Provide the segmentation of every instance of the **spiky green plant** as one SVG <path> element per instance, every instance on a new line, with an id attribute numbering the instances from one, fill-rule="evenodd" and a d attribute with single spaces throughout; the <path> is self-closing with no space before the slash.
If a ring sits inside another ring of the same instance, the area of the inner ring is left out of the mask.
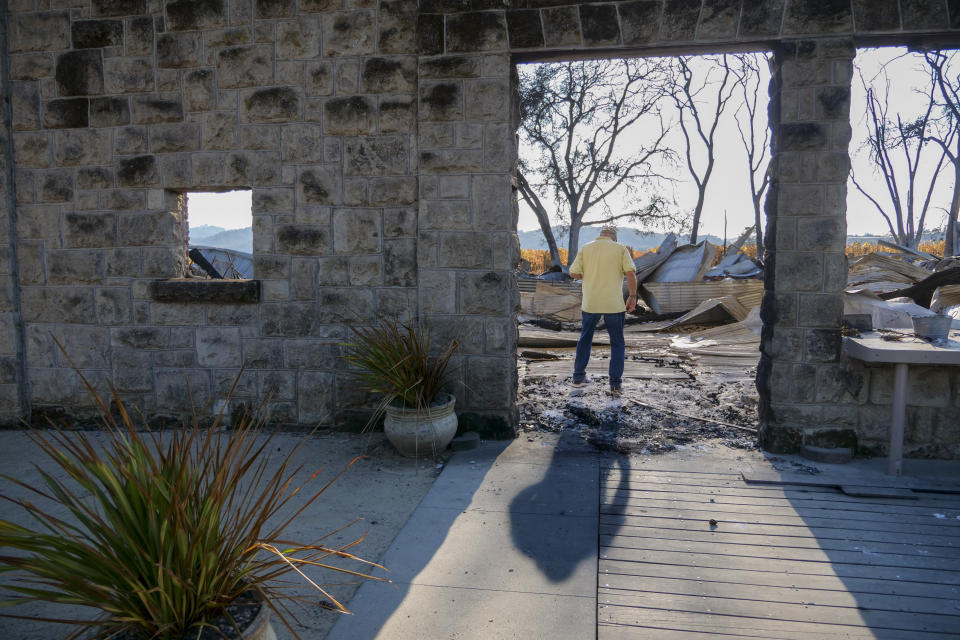
<path id="1" fill-rule="evenodd" d="M 87 385 L 101 409 L 106 442 L 101 448 L 82 433 L 29 431 L 30 438 L 67 478 L 61 479 L 38 464 L 43 486 L 32 486 L 17 478 L 3 476 L 29 492 L 31 500 L 2 497 L 24 509 L 35 526 L 29 527 L 0 519 L 0 572 L 16 572 L 2 606 L 33 600 L 66 605 L 85 605 L 101 611 L 89 620 L 55 620 L 76 625 L 72 638 L 93 630 L 89 638 L 102 639 L 123 635 L 152 640 L 193 637 L 225 614 L 227 607 L 253 592 L 297 636 L 289 620 L 289 601 L 305 601 L 276 580 L 292 571 L 311 584 L 326 601 L 319 604 L 345 611 L 343 605 L 302 572 L 305 567 L 327 568 L 361 578 L 383 579 L 328 564 L 330 558 L 343 558 L 379 568 L 346 552 L 364 537 L 337 547 L 322 544 L 325 537 L 306 545 L 283 540 L 283 530 L 313 504 L 333 481 L 304 495 L 297 505 L 290 502 L 319 472 L 296 484 L 295 477 L 303 469 L 294 462 L 300 445 L 269 468 L 269 438 L 260 434 L 261 419 L 247 415 L 231 429 L 218 429 L 219 416 L 212 428 L 202 429 L 197 419 L 174 431 L 158 434 L 136 429 L 143 416 L 134 419 L 114 393 L 118 415 L 112 415 L 100 397 Z M 52 515 L 64 507 L 70 518 Z"/>
<path id="2" fill-rule="evenodd" d="M 459 347 L 459 340 L 452 340 L 435 355 L 431 355 L 431 332 L 430 327 L 384 318 L 377 325 L 360 327 L 350 326 L 354 339 L 344 344 L 345 351 L 344 358 L 354 365 L 356 377 L 365 388 L 372 392 L 384 395 L 382 406 L 399 399 L 408 408 L 427 408 L 436 398 L 445 382 L 451 358 Z"/>

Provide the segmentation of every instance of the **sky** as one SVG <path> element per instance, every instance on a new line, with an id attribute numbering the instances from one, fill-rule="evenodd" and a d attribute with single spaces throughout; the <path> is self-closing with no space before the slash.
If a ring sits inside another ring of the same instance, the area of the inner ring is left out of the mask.
<path id="1" fill-rule="evenodd" d="M 732 104 L 724 115 L 728 119 L 717 128 L 716 164 L 709 184 L 700 228 L 701 232 L 723 237 L 725 216 L 728 237 L 734 237 L 745 228 L 753 224 L 753 210 L 750 198 L 745 153 L 735 121 L 731 117 L 737 106 Z M 918 67 L 917 58 L 903 58 L 904 48 L 859 50 L 856 64 L 867 78 L 873 78 L 885 62 L 895 90 L 891 95 L 891 103 L 905 113 L 915 109 L 918 97 L 908 88 L 926 82 L 926 75 Z M 850 145 L 853 166 L 858 178 L 875 197 L 884 196 L 884 188 L 861 149 L 866 133 L 864 116 L 866 112 L 865 92 L 856 74 L 852 85 L 851 120 L 854 135 Z M 847 204 L 848 220 L 848 234 L 888 233 L 887 225 L 871 203 L 849 183 Z M 691 211 L 696 202 L 696 189 L 685 166 L 681 165 L 674 172 L 683 182 L 675 188 L 675 199 L 682 210 Z M 518 229 L 523 230 L 540 229 L 536 218 L 521 199 Z M 948 205 L 952 192 L 952 178 L 945 174 L 940 183 L 934 199 L 944 207 Z M 768 71 L 762 67 L 758 111 L 765 118 L 767 102 Z M 684 143 L 678 129 L 669 143 L 683 155 Z M 943 214 L 939 211 L 929 214 L 927 227 L 941 225 Z"/>
<path id="2" fill-rule="evenodd" d="M 191 228 L 206 225 L 216 226 L 225 229 L 238 229 L 252 226 L 252 190 L 239 190 L 219 193 L 208 193 L 198 192 L 188 193 L 187 200 L 188 221 Z"/>

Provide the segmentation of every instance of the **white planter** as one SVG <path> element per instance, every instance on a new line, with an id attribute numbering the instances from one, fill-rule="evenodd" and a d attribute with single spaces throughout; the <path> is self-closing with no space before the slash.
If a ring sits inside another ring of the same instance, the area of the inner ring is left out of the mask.
<path id="1" fill-rule="evenodd" d="M 242 634 L 242 640 L 278 640 L 270 621 L 270 609 L 264 602 L 261 606 L 258 614 Z"/>
<path id="2" fill-rule="evenodd" d="M 388 439 L 402 455 L 412 457 L 421 457 L 439 454 L 447 447 L 457 431 L 458 420 L 454 411 L 455 397 L 450 394 L 441 393 L 430 407 L 423 410 L 387 405 L 384 421 L 384 430 Z"/>

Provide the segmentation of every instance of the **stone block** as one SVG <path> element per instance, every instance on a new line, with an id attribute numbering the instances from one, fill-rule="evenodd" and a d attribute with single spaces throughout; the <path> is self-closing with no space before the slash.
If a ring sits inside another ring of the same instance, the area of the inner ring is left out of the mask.
<path id="1" fill-rule="evenodd" d="M 514 279 L 509 273 L 489 271 L 481 272 L 460 273 L 458 280 L 460 301 L 460 312 L 466 314 L 505 315 L 511 311 L 512 287 L 516 286 Z"/>
<path id="2" fill-rule="evenodd" d="M 119 46 L 123 44 L 123 22 L 119 20 L 76 20 L 71 25 L 71 35 L 74 49 L 83 49 Z"/>
<path id="3" fill-rule="evenodd" d="M 76 372 L 71 369 L 62 368 L 58 369 L 42 369 L 31 367 L 28 371 L 28 379 L 30 387 L 30 402 L 34 405 L 70 406 L 76 403 L 79 391 Z"/>
<path id="4" fill-rule="evenodd" d="M 145 127 L 130 126 L 116 130 L 115 135 L 115 153 L 122 155 L 141 154 L 147 152 L 147 131 Z"/>
<path id="5" fill-rule="evenodd" d="M 455 271 L 425 270 L 421 267 L 418 274 L 418 282 L 422 299 L 423 313 L 440 314 L 451 314 L 456 313 L 457 290 L 456 285 L 457 280 Z"/>
<path id="6" fill-rule="evenodd" d="M 289 369 L 297 369 L 332 370 L 337 366 L 339 350 L 336 344 L 314 340 L 283 340 L 284 366 Z"/>
<path id="7" fill-rule="evenodd" d="M 261 335 L 265 337 L 305 337 L 313 335 L 317 321 L 317 315 L 315 305 L 311 303 L 288 302 L 265 304 L 261 305 Z"/>
<path id="8" fill-rule="evenodd" d="M 467 397 L 464 404 L 469 407 L 487 410 L 495 408 L 505 408 L 510 406 L 515 396 L 517 373 L 514 359 L 506 357 L 474 356 L 466 359 L 466 363 L 464 368 L 467 391 Z"/>
<path id="9" fill-rule="evenodd" d="M 42 53 L 29 53 L 10 56 L 10 72 L 11 80 L 16 81 L 30 81 L 48 78 L 52 77 L 54 68 L 54 59 L 52 55 L 43 51 Z"/>
<path id="10" fill-rule="evenodd" d="M 516 324 L 510 317 L 505 318 L 487 318 L 484 323 L 485 346 L 484 350 L 486 354 L 503 355 L 515 354 L 518 340 L 518 332 Z"/>
<path id="11" fill-rule="evenodd" d="M 70 202 L 73 198 L 73 172 L 68 170 L 47 170 L 42 173 L 39 182 L 39 187 L 38 198 L 40 202 Z"/>
<path id="12" fill-rule="evenodd" d="M 274 58 L 272 45 L 259 44 L 255 45 L 234 47 L 220 50 L 217 54 L 217 66 L 219 82 L 222 88 L 234 88 L 268 86 L 273 83 L 273 74 Z"/>
<path id="13" fill-rule="evenodd" d="M 851 362 L 844 362 L 836 365 L 821 365 L 817 368 L 816 391 L 816 402 L 832 405 L 845 404 L 861 404 L 867 400 L 869 389 L 869 381 L 866 368 Z"/>
<path id="14" fill-rule="evenodd" d="M 255 254 L 254 259 L 254 272 L 258 278 L 287 278 L 290 274 L 290 258 L 287 256 L 275 256 Z"/>
<path id="15" fill-rule="evenodd" d="M 318 166 L 300 170 L 297 181 L 298 195 L 298 202 L 307 204 L 320 205 L 336 205 L 342 203 L 341 182 L 339 167 Z"/>
<path id="16" fill-rule="evenodd" d="M 616 44 L 620 44 L 620 32 L 616 6 L 609 4 L 588 4 L 579 6 L 581 28 L 583 39 L 583 44 L 589 46 L 596 46 Z"/>
<path id="17" fill-rule="evenodd" d="M 660 28 L 660 39 L 671 41 L 694 41 L 700 10 L 700 2 L 696 0 L 665 0 Z"/>
<path id="18" fill-rule="evenodd" d="M 111 213 L 67 213 L 64 217 L 66 236 L 66 243 L 68 247 L 77 248 L 90 248 L 113 247 L 116 242 L 116 215 Z"/>
<path id="19" fill-rule="evenodd" d="M 439 249 L 439 266 L 451 268 L 486 269 L 492 268 L 492 259 L 491 236 L 486 233 L 464 232 L 446 232 L 439 235 L 440 242 Z"/>
<path id="20" fill-rule="evenodd" d="M 381 230 L 382 222 L 380 210 L 374 209 L 351 209 L 336 209 L 333 215 L 334 251 L 338 254 L 372 254 L 381 252 Z"/>
<path id="21" fill-rule="evenodd" d="M 762 343 L 762 351 L 773 359 L 788 361 L 801 361 L 803 357 L 803 330 L 778 326 L 774 326 L 769 340 Z"/>
<path id="22" fill-rule="evenodd" d="M 49 133 L 25 132 L 13 133 L 13 145 L 15 162 L 19 167 L 40 168 L 47 168 L 53 166 L 52 137 Z"/>
<path id="23" fill-rule="evenodd" d="M 364 59 L 361 75 L 361 88 L 366 93 L 412 93 L 416 90 L 417 82 L 417 66 L 416 59 L 411 56 L 395 56 L 391 57 L 373 57 Z"/>
<path id="24" fill-rule="evenodd" d="M 378 15 L 378 51 L 382 53 L 416 53 L 416 24 L 417 8 L 404 0 L 380 0 Z"/>
<path id="25" fill-rule="evenodd" d="M 517 212 L 509 175 L 475 176 L 472 180 L 472 194 L 475 217 L 474 221 L 476 229 L 485 230 L 511 230 L 516 228 Z"/>
<path id="26" fill-rule="evenodd" d="M 276 240 L 277 252 L 295 255 L 324 255 L 330 252 L 330 235 L 328 227 L 308 225 L 282 224 L 276 226 Z"/>
<path id="27" fill-rule="evenodd" d="M 700 21 L 697 30 L 697 40 L 712 39 L 733 39 L 736 35 L 741 12 L 738 0 L 715 0 L 705 3 L 700 16 Z"/>
<path id="28" fill-rule="evenodd" d="M 101 130 L 81 129 L 83 130 L 63 130 L 56 133 L 55 138 L 57 163 L 61 166 L 96 165 L 108 164 L 111 159 L 112 153 L 110 131 Z"/>
<path id="29" fill-rule="evenodd" d="M 464 114 L 464 99 L 461 82 L 457 81 L 442 81 L 438 82 L 422 81 L 419 88 L 419 118 L 426 121 L 454 121 L 462 119 Z"/>
<path id="30" fill-rule="evenodd" d="M 228 154 L 226 170 L 226 184 L 244 187 L 265 186 L 273 186 L 280 183 L 280 156 L 279 152 L 253 151 L 241 151 Z"/>
<path id="31" fill-rule="evenodd" d="M 344 143 L 344 175 L 353 176 L 378 176 L 403 174 L 407 173 L 409 153 L 406 138 L 402 136 L 380 136 L 376 137 L 348 138 Z"/>
<path id="32" fill-rule="evenodd" d="M 177 99 L 169 99 L 151 96 L 138 97 L 133 98 L 133 121 L 137 124 L 153 124 L 169 122 L 182 122 L 184 118 L 183 104 Z"/>
<path id="33" fill-rule="evenodd" d="M 301 424 L 312 425 L 330 425 L 333 421 L 333 406 L 335 378 L 333 373 L 327 373 L 311 371 L 303 371 L 298 374 L 297 386 L 298 392 L 298 420 Z"/>
<path id="34" fill-rule="evenodd" d="M 65 323 L 93 324 L 95 320 L 94 289 L 90 287 L 71 286 L 69 287 L 25 287 L 21 289 L 21 311 L 24 322 Z"/>
<path id="35" fill-rule="evenodd" d="M 149 155 L 118 159 L 116 177 L 118 186 L 137 187 L 160 186 L 160 177 L 155 156 Z"/>
<path id="36" fill-rule="evenodd" d="M 9 15 L 8 30 L 8 45 L 10 53 L 14 53 L 30 51 L 56 51 L 70 48 L 70 16 L 68 11 L 53 11 L 33 13 L 13 13 Z"/>
<path id="37" fill-rule="evenodd" d="M 506 18 L 509 44 L 511 49 L 533 48 L 544 46 L 544 39 L 539 10 L 515 10 L 506 13 Z"/>
<path id="38" fill-rule="evenodd" d="M 542 10 L 541 17 L 543 24 L 544 39 L 546 46 L 550 47 L 568 45 L 577 45 L 581 44 L 580 24 L 578 11 L 576 7 L 560 7 Z"/>
<path id="39" fill-rule="evenodd" d="M 507 49 L 507 31 L 505 17 L 501 12 L 468 12 L 448 16 L 445 25 L 445 36 L 446 50 L 450 52 L 459 52 L 498 51 Z"/>
<path id="40" fill-rule="evenodd" d="M 223 368 L 231 368 L 240 367 L 242 363 L 241 350 L 240 330 L 236 328 L 211 327 L 198 329 L 196 337 L 197 349 L 197 364 L 202 367 Z"/>
<path id="41" fill-rule="evenodd" d="M 181 32 L 177 33 L 162 33 L 157 37 L 156 46 L 156 54 L 157 66 L 162 69 L 180 69 L 200 66 L 204 64 L 202 35 L 200 32 Z"/>
<path id="42" fill-rule="evenodd" d="M 795 0 L 787 4 L 782 32 L 786 35 L 846 33 L 853 30 L 853 22 L 850 2 L 843 0 Z"/>
<path id="43" fill-rule="evenodd" d="M 481 77 L 482 73 L 481 57 L 473 55 L 447 55 L 428 58 L 420 58 L 419 63 L 419 79 L 456 79 Z"/>
<path id="44" fill-rule="evenodd" d="M 316 296 L 318 281 L 318 260 L 313 258 L 294 258 L 290 266 L 289 289 L 291 299 L 296 300 L 314 300 Z"/>
<path id="45" fill-rule="evenodd" d="M 483 166 L 485 171 L 506 172 L 511 172 L 517 161 L 517 150 L 514 136 L 508 134 L 513 125 L 504 124 L 485 124 L 486 142 L 483 155 Z"/>
<path id="46" fill-rule="evenodd" d="M 456 146 L 460 148 L 481 148 L 483 145 L 483 136 L 485 125 L 477 123 L 459 123 L 455 125 Z"/>
<path id="47" fill-rule="evenodd" d="M 816 292 L 821 290 L 823 279 L 822 255 L 815 253 L 805 252 L 777 251 L 774 269 L 774 274 L 777 290 L 783 292 L 803 291 Z"/>
<path id="48" fill-rule="evenodd" d="M 842 338 L 838 325 L 838 329 L 805 329 L 804 360 L 813 363 L 838 361 L 841 354 Z"/>
<path id="49" fill-rule="evenodd" d="M 114 189 L 110 190 L 105 190 L 101 192 L 102 207 L 113 210 L 140 210 L 145 208 L 146 204 L 145 191 L 138 189 Z"/>
<path id="50" fill-rule="evenodd" d="M 137 15 L 146 13 L 146 0 L 92 0 L 92 15 L 100 17 L 111 17 L 133 15 Z"/>
<path id="51" fill-rule="evenodd" d="M 782 21 L 785 0 L 763 0 L 752 5 L 749 11 L 743 11 L 740 21 L 740 32 L 742 36 L 774 36 L 779 34 Z"/>
<path id="52" fill-rule="evenodd" d="M 440 176 L 438 181 L 439 187 L 439 198 L 465 199 L 470 197 L 470 176 L 458 175 L 460 176 Z"/>
<path id="53" fill-rule="evenodd" d="M 89 100 L 85 98 L 68 98 L 64 99 L 52 100 L 45 103 L 43 111 L 43 126 L 48 129 L 63 128 L 76 128 L 87 127 L 89 122 Z"/>
<path id="54" fill-rule="evenodd" d="M 250 122 L 285 122 L 298 120 L 301 111 L 300 96 L 295 89 L 287 87 L 277 87 L 265 89 L 256 89 L 244 92 L 242 100 L 244 120 Z"/>
<path id="55" fill-rule="evenodd" d="M 415 203 L 417 199 L 417 179 L 413 177 L 402 177 L 394 178 L 386 177 L 370 180 L 371 191 L 370 196 L 370 204 L 374 206 L 387 206 L 406 205 Z"/>
<path id="56" fill-rule="evenodd" d="M 315 59 L 321 57 L 321 31 L 317 19 L 310 16 L 301 16 L 295 21 L 277 23 L 277 56 L 281 59 Z"/>
<path id="57" fill-rule="evenodd" d="M 149 134 L 149 142 L 151 151 L 155 153 L 163 153 L 193 151 L 199 148 L 200 138 L 200 124 L 183 124 L 171 125 L 157 125 L 151 128 Z"/>
<path id="58" fill-rule="evenodd" d="M 855 448 L 843 447 L 822 447 L 806 444 L 804 444 L 800 451 L 800 455 L 807 459 L 823 463 L 834 464 L 842 464 L 851 462 Z M 857 436 L 853 430 L 844 430 L 844 432 L 850 434 L 855 441 Z M 804 431 L 804 439 L 806 440 L 808 432 Z"/>
<path id="59" fill-rule="evenodd" d="M 434 123 L 420 122 L 418 128 L 418 145 L 421 149 L 432 148 L 430 149 L 450 147 L 454 146 L 454 134 L 455 130 L 453 124 L 443 123 Z"/>
<path id="60" fill-rule="evenodd" d="M 193 412 L 195 408 L 207 405 L 210 401 L 212 394 L 210 371 L 205 370 L 183 369 L 167 370 L 161 369 L 156 372 L 156 399 L 158 412 Z"/>
<path id="61" fill-rule="evenodd" d="M 384 285 L 388 286 L 413 287 L 417 285 L 417 247 L 416 240 L 412 238 L 401 238 L 384 240 L 383 247 Z"/>
<path id="62" fill-rule="evenodd" d="M 89 123 L 91 127 L 116 127 L 130 124 L 131 119 L 129 103 L 126 98 L 104 97 L 91 99 L 89 109 Z M 107 151 L 112 150 L 107 139 Z"/>
<path id="63" fill-rule="evenodd" d="M 166 4 L 166 27 L 171 31 L 187 31 L 213 29 L 226 26 L 228 22 L 228 14 L 225 0 L 174 0 Z"/>
<path id="64" fill-rule="evenodd" d="M 801 293 L 799 297 L 798 318 L 798 324 L 803 327 L 839 328 L 842 322 L 843 314 L 843 298 L 841 293 Z"/>
<path id="65" fill-rule="evenodd" d="M 258 373 L 259 396 L 262 398 L 270 398 L 280 400 L 291 400 L 295 397 L 296 389 L 296 373 L 288 371 L 262 371 Z M 267 367 L 253 367 L 256 368 L 269 368 Z"/>
<path id="66" fill-rule="evenodd" d="M 216 113 L 204 113 L 201 122 L 201 143 L 203 148 L 207 149 L 230 150 L 239 147 L 239 127 L 237 117 L 235 113 L 214 112 Z"/>
<path id="67" fill-rule="evenodd" d="M 322 15 L 322 31 L 323 53 L 328 57 L 368 55 L 374 52 L 376 33 L 375 20 L 373 12 L 366 10 L 331 12 Z"/>
<path id="68" fill-rule="evenodd" d="M 94 252 L 82 250 L 47 250 L 46 257 L 50 284 L 58 285 L 99 283 L 103 280 L 104 266 L 103 255 L 99 252 Z"/>
<path id="69" fill-rule="evenodd" d="M 43 245 L 42 241 L 34 241 L 21 239 L 18 243 L 18 271 L 19 283 L 22 285 L 41 285 L 46 284 L 46 278 L 43 257 Z"/>
<path id="70" fill-rule="evenodd" d="M 60 207 L 56 205 L 36 205 L 18 205 L 18 214 L 16 222 L 16 234 L 19 239 L 25 238 L 54 240 L 59 239 L 60 233 Z"/>
<path id="71" fill-rule="evenodd" d="M 325 132 L 330 135 L 356 135 L 371 134 L 375 132 L 377 116 L 375 102 L 363 95 L 331 99 L 324 103 L 323 113 Z"/>
<path id="72" fill-rule="evenodd" d="M 385 209 L 383 215 L 384 238 L 411 237 L 416 235 L 417 214 L 412 208 L 392 208 L 390 209 Z"/>
<path id="73" fill-rule="evenodd" d="M 416 37 L 416 50 L 422 55 L 432 55 L 443 53 L 444 49 L 444 18 L 440 15 L 430 15 L 421 13 L 417 16 Z"/>
<path id="74" fill-rule="evenodd" d="M 208 111 L 216 108 L 216 95 L 215 72 L 211 69 L 198 69 L 186 73 L 183 78 L 184 98 L 184 104 L 187 111 Z"/>
<path id="75" fill-rule="evenodd" d="M 175 230 L 178 222 L 173 214 L 166 212 L 138 212 L 136 213 L 122 213 L 118 215 L 118 243 L 123 246 L 158 246 L 176 244 Z"/>
<path id="76" fill-rule="evenodd" d="M 506 80 L 494 79 L 479 79 L 465 81 L 465 117 L 469 120 L 489 121 L 494 120 L 503 121 L 509 119 L 510 107 L 509 90 Z"/>
<path id="77" fill-rule="evenodd" d="M 371 287 L 383 284 L 383 270 L 381 262 L 381 258 L 378 254 L 371 256 L 357 256 L 349 258 L 348 267 L 348 279 L 350 286 L 365 287 Z"/>
<path id="78" fill-rule="evenodd" d="M 110 345 L 114 347 L 127 347 L 133 349 L 166 349 L 169 345 L 170 329 L 158 327 L 124 327 L 110 330 Z"/>
<path id="79" fill-rule="evenodd" d="M 151 55 L 154 49 L 154 22 L 152 16 L 139 16 L 126 21 L 127 38 L 126 39 L 126 55 L 130 56 L 145 55 Z"/>
<path id="80" fill-rule="evenodd" d="M 927 2 L 915 0 L 902 0 L 901 5 L 903 28 L 909 30 L 932 29 L 944 29 L 948 23 L 947 12 L 943 2 Z M 953 11 L 957 8 L 951 5 L 951 20 L 954 20 Z"/>
<path id="81" fill-rule="evenodd" d="M 252 195 L 252 211 L 256 214 L 288 214 L 292 212 L 294 208 L 294 189 L 287 187 L 282 188 L 265 188 L 255 190 Z"/>
<path id="82" fill-rule="evenodd" d="M 260 19 L 271 19 L 292 17 L 296 12 L 296 0 L 255 0 L 255 16 Z"/>
<path id="83" fill-rule="evenodd" d="M 374 293 L 373 289 L 329 289 L 321 288 L 318 295 L 317 314 L 317 324 L 337 325 L 341 329 L 343 324 L 366 323 L 373 322 L 375 318 Z"/>
<path id="84" fill-rule="evenodd" d="M 95 294 L 97 322 L 101 325 L 111 325 L 126 324 L 131 321 L 131 303 L 129 289 L 125 287 L 106 287 L 97 289 Z"/>
<path id="85" fill-rule="evenodd" d="M 459 200 L 433 201 L 420 201 L 420 220 L 422 229 L 461 230 L 470 228 L 470 207 L 468 202 Z"/>
<path id="86" fill-rule="evenodd" d="M 309 96 L 327 96 L 332 95 L 334 87 L 333 63 L 328 60 L 315 60 L 307 63 L 305 71 L 305 78 L 306 94 Z"/>
<path id="87" fill-rule="evenodd" d="M 460 173 L 473 173 L 481 171 L 484 167 L 484 152 L 479 150 L 440 149 L 442 150 L 420 151 L 420 165 L 421 173 L 453 174 Z"/>

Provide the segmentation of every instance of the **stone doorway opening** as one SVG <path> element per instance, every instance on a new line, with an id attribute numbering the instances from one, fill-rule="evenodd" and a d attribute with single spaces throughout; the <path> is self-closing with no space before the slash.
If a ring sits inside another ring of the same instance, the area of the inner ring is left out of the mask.
<path id="1" fill-rule="evenodd" d="M 578 246 L 595 238 L 602 223 L 612 223 L 620 227 L 620 242 L 629 246 L 636 258 L 654 253 L 670 231 L 678 235 L 681 246 L 692 241 L 716 246 L 715 262 L 745 229 L 751 229 L 749 259 L 762 263 L 766 219 L 763 213 L 770 139 L 767 117 L 767 94 L 770 78 L 768 53 L 746 55 L 578 60 L 558 63 L 518 62 L 514 78 L 520 161 L 516 179 L 522 256 L 520 275 L 521 317 L 546 313 L 554 323 L 527 330 L 521 324 L 518 366 L 520 423 L 522 431 L 577 429 L 587 441 L 620 451 L 666 450 L 716 438 L 738 447 L 756 447 L 757 395 L 754 384 L 760 337 L 758 313 L 754 314 L 754 327 L 721 340 L 727 355 L 695 353 L 672 344 L 673 339 L 707 327 L 711 319 L 698 326 L 675 326 L 667 334 L 629 326 L 624 400 L 614 402 L 604 393 L 608 349 L 605 332 L 597 331 L 591 366 L 599 365 L 595 387 L 571 395 L 572 352 L 579 332 L 579 287 L 562 273 Z M 577 111 L 579 101 L 558 99 L 563 87 L 580 79 L 598 84 L 606 92 L 609 108 Z M 602 201 L 627 161 L 628 151 L 637 151 L 650 166 L 636 176 L 629 193 Z M 611 133 L 618 119 L 629 118 L 623 103 L 633 95 L 646 102 L 635 110 L 639 132 Z M 583 124 L 592 127 L 581 148 L 563 143 L 562 134 Z M 759 308 L 763 290 L 762 279 L 756 279 L 744 304 Z M 556 120 L 540 129 L 529 123 L 530 113 L 538 111 Z M 631 72 L 640 80 L 626 90 L 609 78 Z M 602 144 L 621 135 L 626 151 L 605 153 Z M 553 192 L 545 186 L 552 174 L 569 182 Z M 590 184 L 590 163 L 609 163 Z M 587 207 L 578 199 L 591 190 L 598 201 Z M 541 274 L 536 280 L 524 276 L 527 265 Z M 555 100 L 561 107 L 545 108 L 536 100 Z M 698 215 L 697 235 L 691 234 L 694 211 Z M 553 242 L 546 241 L 547 230 L 555 226 Z M 571 211 L 585 214 L 573 225 Z M 663 313 L 657 318 L 662 326 L 669 324 Z M 559 220 L 552 213 L 559 209 L 566 215 Z M 740 166 L 739 180 L 729 177 Z M 736 199 L 732 194 L 739 186 L 743 193 Z M 751 62 L 747 71 L 737 63 Z M 608 115 L 615 124 L 601 122 Z M 752 72 L 747 79 L 736 74 Z"/>
<path id="2" fill-rule="evenodd" d="M 193 275 L 215 277 L 250 279 L 254 277 L 253 242 L 252 189 L 224 191 L 193 191 L 183 194 L 181 205 L 186 223 L 188 267 Z"/>

